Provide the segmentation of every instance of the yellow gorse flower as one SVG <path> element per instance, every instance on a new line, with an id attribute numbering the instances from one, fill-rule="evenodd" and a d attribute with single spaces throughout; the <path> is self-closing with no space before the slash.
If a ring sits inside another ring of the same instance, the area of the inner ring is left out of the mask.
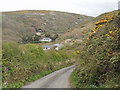
<path id="1" fill-rule="evenodd" d="M 112 32 L 114 31 L 109 31 L 110 34 L 114 33 Z"/>
<path id="2" fill-rule="evenodd" d="M 84 31 L 83 34 L 86 34 L 88 32 Z"/>
<path id="3" fill-rule="evenodd" d="M 111 36 L 108 34 L 106 34 L 106 36 Z"/>
<path id="4" fill-rule="evenodd" d="M 79 52 L 81 51 L 76 51 L 77 54 L 81 53 Z"/>
<path id="5" fill-rule="evenodd" d="M 114 31 L 117 32 L 119 29 L 118 28 Z"/>
<path id="6" fill-rule="evenodd" d="M 94 32 L 94 30 L 91 30 L 91 32 Z"/>
<path id="7" fill-rule="evenodd" d="M 75 40 L 72 41 L 75 42 Z"/>
<path id="8" fill-rule="evenodd" d="M 115 19 L 113 18 L 115 17 L 111 16 L 111 20 Z"/>
<path id="9" fill-rule="evenodd" d="M 107 49 L 105 50 L 109 52 L 111 50 Z"/>
<path id="10" fill-rule="evenodd" d="M 115 35 L 115 32 L 113 32 L 112 35 Z"/>
<path id="11" fill-rule="evenodd" d="M 116 32 L 120 29 L 118 28 L 114 31 Z"/>

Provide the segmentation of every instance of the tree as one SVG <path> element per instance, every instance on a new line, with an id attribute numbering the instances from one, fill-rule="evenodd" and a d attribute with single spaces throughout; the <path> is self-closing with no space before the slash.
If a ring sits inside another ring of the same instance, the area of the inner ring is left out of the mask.
<path id="1" fill-rule="evenodd" d="M 50 37 L 50 35 L 47 31 L 45 34 L 46 37 Z"/>
<path id="2" fill-rule="evenodd" d="M 60 35 L 56 34 L 52 37 L 51 38 L 54 42 L 59 36 Z"/>

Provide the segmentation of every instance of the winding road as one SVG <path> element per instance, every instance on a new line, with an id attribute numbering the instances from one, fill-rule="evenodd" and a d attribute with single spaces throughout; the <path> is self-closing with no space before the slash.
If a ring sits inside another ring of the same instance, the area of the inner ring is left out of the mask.
<path id="1" fill-rule="evenodd" d="M 70 76 L 72 72 L 75 68 L 74 64 L 73 66 L 71 66 L 61 69 L 50 74 L 35 81 L 28 85 L 21 87 L 24 88 L 71 88 L 70 81 Z"/>

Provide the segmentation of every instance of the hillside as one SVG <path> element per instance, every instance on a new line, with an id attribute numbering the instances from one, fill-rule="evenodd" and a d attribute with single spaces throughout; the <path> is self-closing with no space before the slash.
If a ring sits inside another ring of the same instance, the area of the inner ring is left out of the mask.
<path id="1" fill-rule="evenodd" d="M 20 11 L 8 12 L 4 12 L 2 13 L 3 19 L 3 40 L 5 41 L 12 40 L 16 41 L 20 41 L 20 39 L 24 36 L 29 36 L 34 34 L 37 32 L 33 29 L 35 28 L 37 30 L 45 31 L 51 34 L 57 33 L 57 34 L 61 35 L 67 32 L 68 32 L 74 28 L 79 26 L 86 21 L 91 19 L 92 17 L 70 13 L 65 12 L 53 11 L 35 11 L 29 10 L 27 11 Z"/>
<path id="2" fill-rule="evenodd" d="M 91 30 L 94 26 L 94 21 L 92 20 L 88 21 L 87 21 L 79 26 L 79 27 L 73 29 L 66 33 L 62 35 L 61 34 L 61 38 L 60 36 L 57 40 L 63 42 L 63 44 L 66 40 L 70 39 L 73 40 L 84 41 L 89 35 L 91 31 Z"/>
<path id="3" fill-rule="evenodd" d="M 68 39 L 72 41 L 72 40 L 76 40 L 81 42 L 86 40 L 89 36 L 91 32 L 91 31 L 95 26 L 95 22 L 97 22 L 101 20 L 101 18 L 103 18 L 109 13 L 111 12 L 106 12 L 108 13 L 104 13 L 100 15 L 97 17 L 91 19 L 83 23 L 77 27 L 72 29 L 68 32 L 64 33 L 66 34 L 60 35 L 62 36 L 57 39 L 57 40 L 62 42 L 65 43 Z M 112 13 L 116 13 L 118 11 L 114 10 L 116 11 L 112 11 Z"/>
<path id="4" fill-rule="evenodd" d="M 7 41 L 2 43 L 3 44 L 2 51 L 2 57 L 3 65 L 2 63 L 3 81 L 3 87 L 14 88 L 19 88 L 22 86 L 40 78 L 44 76 L 61 68 L 74 64 L 76 65 L 76 69 L 74 71 L 71 76 L 72 83 L 74 87 L 79 88 L 120 88 L 120 50 L 120 12 L 116 11 L 105 13 L 95 18 L 87 16 L 70 13 L 54 11 L 18 11 L 14 12 L 3 12 L 3 41 Z M 23 37 L 27 38 L 36 34 L 39 31 L 49 34 L 53 35 L 54 34 L 58 34 L 59 36 L 55 42 L 48 43 L 34 44 L 29 43 L 23 44 L 15 43 L 17 42 L 21 42 Z M 53 48 L 47 51 L 43 51 L 42 46 L 45 45 L 50 45 L 63 42 L 63 46 L 57 51 L 53 49 Z"/>
<path id="5" fill-rule="evenodd" d="M 79 26 L 76 28 L 72 29 L 68 32 L 64 33 L 66 34 L 61 35 L 61 37 L 60 37 L 55 41 L 60 42 L 64 44 L 64 47 L 62 49 L 68 52 L 68 53 L 72 51 L 77 51 L 82 48 L 83 48 L 83 47 L 85 44 L 88 39 L 89 41 L 89 37 L 93 31 L 93 29 L 97 28 L 96 27 L 95 23 L 100 21 L 102 19 L 107 15 L 110 13 L 114 14 L 113 15 L 119 12 L 116 10 L 115 11 L 109 12 L 104 13 L 98 16 L 87 21 L 83 23 Z M 109 17 L 112 16 L 111 14 Z"/>
<path id="6" fill-rule="evenodd" d="M 77 58 L 76 64 L 76 68 L 74 72 L 72 74 L 71 78 L 73 82 L 73 86 L 79 88 L 120 88 L 120 50 L 120 15 L 120 11 L 115 11 L 107 13 L 106 13 L 99 16 L 94 19 L 95 20 L 100 19 L 95 23 L 95 27 L 91 30 L 91 34 L 90 34 L 88 39 L 84 43 L 84 44 L 83 48 L 80 48 L 79 51 Z"/>

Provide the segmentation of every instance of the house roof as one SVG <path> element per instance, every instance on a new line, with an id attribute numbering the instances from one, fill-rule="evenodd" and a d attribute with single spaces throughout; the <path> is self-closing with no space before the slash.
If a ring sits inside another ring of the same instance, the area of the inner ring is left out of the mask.
<path id="1" fill-rule="evenodd" d="M 55 46 L 53 45 L 49 46 L 45 45 L 47 46 L 43 46 L 43 48 L 51 48 Z"/>
<path id="2" fill-rule="evenodd" d="M 59 47 L 63 45 L 64 44 L 53 44 L 55 45 L 49 45 L 51 46 L 48 45 L 42 47 L 44 48 L 51 48 L 56 46 Z"/>
<path id="3" fill-rule="evenodd" d="M 41 40 L 47 40 L 51 38 L 49 38 L 44 38 Z"/>
<path id="4" fill-rule="evenodd" d="M 55 44 L 53 45 L 59 47 L 63 45 L 64 44 Z"/>

